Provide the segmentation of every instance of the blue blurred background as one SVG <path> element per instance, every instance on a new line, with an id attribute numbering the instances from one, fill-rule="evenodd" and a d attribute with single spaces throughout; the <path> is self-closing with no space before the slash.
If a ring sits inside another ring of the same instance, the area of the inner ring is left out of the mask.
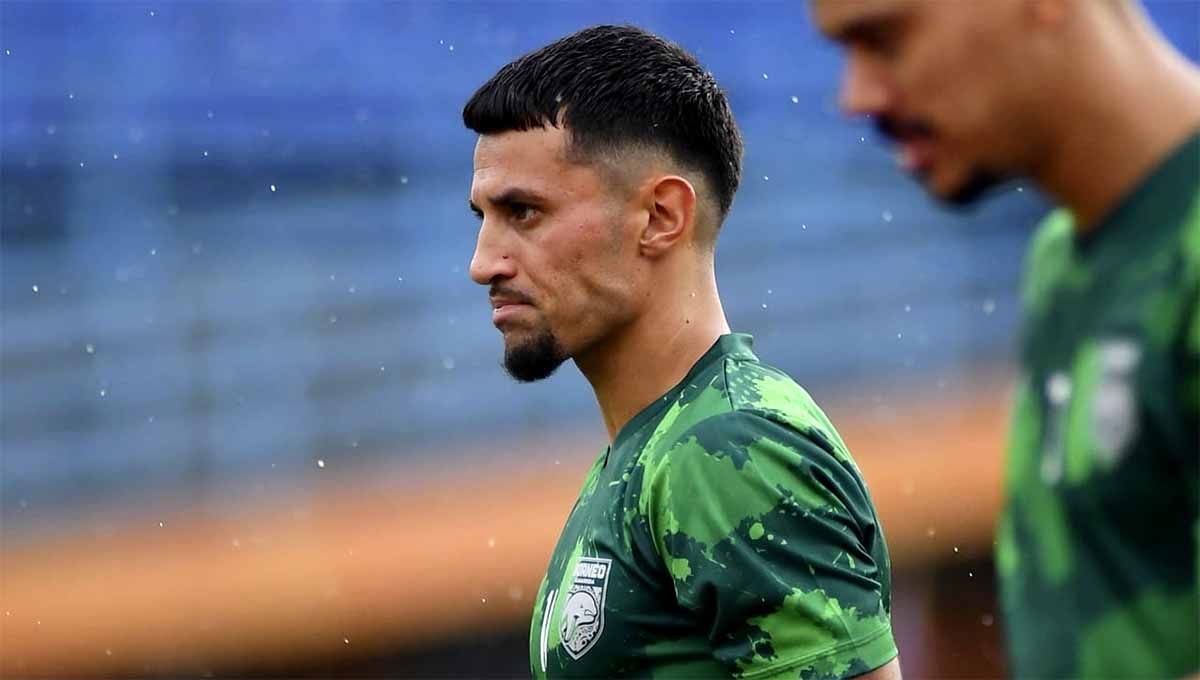
<path id="1" fill-rule="evenodd" d="M 185 526 L 197 516 L 244 522 L 255 502 L 275 498 L 288 508 L 367 480 L 405 479 L 414 486 L 517 459 L 536 466 L 581 465 L 605 442 L 590 390 L 570 365 L 544 383 L 516 388 L 499 368 L 500 343 L 482 290 L 465 275 L 478 224 L 466 208 L 474 136 L 461 126 L 460 109 L 475 88 L 512 58 L 592 23 L 633 23 L 673 39 L 697 55 L 727 90 L 746 139 L 745 178 L 718 247 L 718 278 L 732 326 L 756 336 L 759 353 L 848 415 L 871 409 L 903 414 L 910 395 L 968 394 L 980 375 L 1005 374 L 1017 320 L 1014 296 L 1026 239 L 1047 205 L 1032 189 L 1013 184 L 966 218 L 940 209 L 898 171 L 868 126 L 843 119 L 835 107 L 840 55 L 816 34 L 801 2 L 5 2 L 0 5 L 0 175 L 2 180 L 0 386 L 0 537 L 10 557 L 76 541 L 80 556 L 106 549 L 118 566 L 163 557 L 150 542 L 119 550 L 97 544 L 130 526 L 166 529 L 161 517 Z M 521 597 L 512 612 L 472 638 L 437 635 L 411 643 L 382 637 L 376 646 L 310 660 L 299 641 L 229 660 L 210 648 L 111 666 L 113 652 L 71 671 L 252 673 L 282 667 L 295 671 L 449 674 L 524 673 Z M 1147 3 L 1158 24 L 1194 61 L 1200 48 L 1200 4 L 1186 0 Z M 37 583 L 13 579 L 3 598 L 37 608 Z M 450 649 L 484 651 L 487 668 L 468 665 Z M 518 556 L 541 569 L 547 553 Z M 534 446 L 548 436 L 577 445 Z M 166 647 L 187 647 L 164 631 Z"/>

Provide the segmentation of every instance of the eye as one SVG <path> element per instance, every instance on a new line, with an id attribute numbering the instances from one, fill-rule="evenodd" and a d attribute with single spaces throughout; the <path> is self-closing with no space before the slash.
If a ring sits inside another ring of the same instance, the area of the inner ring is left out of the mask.
<path id="1" fill-rule="evenodd" d="M 899 19 L 875 25 L 872 30 L 868 31 L 864 37 L 864 47 L 884 59 L 893 59 L 899 56 L 903 48 L 909 27 L 909 22 Z"/>
<path id="2" fill-rule="evenodd" d="M 533 219 L 536 215 L 537 209 L 528 204 L 519 202 L 514 202 L 509 204 L 509 213 L 513 220 L 517 222 L 527 222 Z"/>

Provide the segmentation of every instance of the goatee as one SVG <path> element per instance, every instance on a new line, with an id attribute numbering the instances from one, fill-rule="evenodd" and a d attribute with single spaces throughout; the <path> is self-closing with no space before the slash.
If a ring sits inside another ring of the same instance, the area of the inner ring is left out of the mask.
<path id="1" fill-rule="evenodd" d="M 543 330 L 532 337 L 512 346 L 506 345 L 503 366 L 510 376 L 520 382 L 534 382 L 551 376 L 568 357 L 555 335 L 550 330 Z"/>

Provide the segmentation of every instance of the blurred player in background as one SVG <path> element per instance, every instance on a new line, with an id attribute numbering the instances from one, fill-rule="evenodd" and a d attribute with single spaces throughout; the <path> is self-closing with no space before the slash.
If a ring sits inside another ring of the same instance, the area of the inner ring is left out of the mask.
<path id="1" fill-rule="evenodd" d="M 724 93 L 696 60 L 677 46 L 635 28 L 607 26 L 583 30 L 512 62 L 481 87 L 464 108 L 464 123 L 478 133 L 470 205 L 482 221 L 469 274 L 490 289 L 494 323 L 504 336 L 504 366 L 519 381 L 542 380 L 571 358 L 594 388 L 611 443 L 596 460 L 560 538 L 536 601 L 530 637 L 531 664 L 535 677 L 646 675 L 838 678 L 866 674 L 880 679 L 900 676 L 890 624 L 890 563 L 876 514 L 861 476 L 836 430 L 800 386 L 753 355 L 750 336 L 729 333 L 714 279 L 714 247 L 740 179 L 742 141 Z"/>
<path id="2" fill-rule="evenodd" d="M 1200 449 L 1200 72 L 1163 39 L 1134 0 L 998 0 L 986 2 L 814 1 L 811 6 L 821 30 L 845 46 L 847 62 L 841 96 L 845 111 L 870 117 L 898 147 L 897 162 L 937 197 L 954 204 L 967 204 L 1007 177 L 1028 177 L 1062 205 L 1041 224 L 1028 257 L 1023 292 L 1022 372 L 1008 452 L 1006 506 L 999 529 L 997 556 L 1011 667 L 1016 677 L 1178 677 L 1200 669 L 1197 517 Z"/>

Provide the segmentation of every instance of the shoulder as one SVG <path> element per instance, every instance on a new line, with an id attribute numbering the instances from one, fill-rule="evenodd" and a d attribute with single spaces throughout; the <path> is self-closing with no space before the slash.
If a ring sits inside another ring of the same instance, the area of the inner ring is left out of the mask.
<path id="1" fill-rule="evenodd" d="M 703 450 L 713 457 L 730 459 L 740 469 L 748 445 L 765 440 L 771 440 L 797 448 L 813 448 L 836 460 L 850 462 L 849 452 L 832 424 L 807 391 L 784 372 L 751 356 L 725 356 L 709 377 L 685 391 L 668 409 L 645 439 L 639 455 L 645 465 L 654 465 L 669 457 L 679 458 L 671 453 L 682 447 Z"/>
<path id="2" fill-rule="evenodd" d="M 850 462 L 850 454 L 830 420 L 807 391 L 786 373 L 772 366 L 756 361 L 733 358 L 726 362 L 726 382 L 732 411 L 741 416 L 730 419 L 743 425 L 754 424 L 761 430 L 769 431 L 789 439 L 798 438 L 805 440 L 838 460 Z"/>
<path id="3" fill-rule="evenodd" d="M 1039 300 L 1057 278 L 1069 260 L 1072 247 L 1072 236 L 1074 228 L 1074 220 L 1069 211 L 1063 208 L 1057 208 L 1042 220 L 1035 232 L 1025 258 L 1024 267 L 1024 277 L 1021 292 L 1023 302 L 1027 307 Z"/>
<path id="4" fill-rule="evenodd" d="M 1194 195 L 1184 219 L 1181 237 L 1182 252 L 1188 277 L 1194 283 L 1200 276 L 1200 188 Z"/>
<path id="5" fill-rule="evenodd" d="M 868 512 L 860 475 L 834 430 L 820 421 L 824 415 L 805 408 L 811 401 L 802 391 L 792 396 L 796 403 L 773 399 L 754 405 L 741 404 L 711 414 L 674 433 L 672 437 L 643 452 L 637 471 L 640 510 L 649 515 L 680 514 L 699 516 L 712 513 L 734 520 L 759 514 L 781 503 L 793 503 L 812 509 L 827 507 L 839 511 Z M 733 527 L 721 526 L 723 532 Z"/>

